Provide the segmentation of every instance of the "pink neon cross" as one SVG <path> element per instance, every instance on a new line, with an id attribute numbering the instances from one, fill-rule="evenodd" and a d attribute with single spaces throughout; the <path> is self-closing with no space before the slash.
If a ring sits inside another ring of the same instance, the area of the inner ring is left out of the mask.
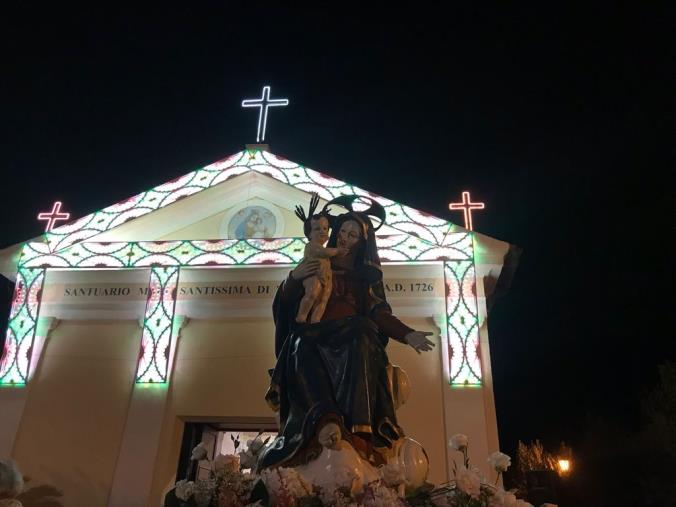
<path id="1" fill-rule="evenodd" d="M 453 210 L 457 210 L 462 209 L 464 213 L 465 228 L 469 230 L 473 230 L 471 211 L 473 209 L 484 209 L 484 203 L 480 202 L 474 203 L 470 201 L 470 193 L 467 191 L 462 191 L 462 203 L 449 203 L 449 209 Z"/>
<path id="2" fill-rule="evenodd" d="M 46 227 L 45 232 L 51 231 L 54 226 L 55 222 L 60 221 L 68 220 L 70 217 L 70 213 L 60 213 L 62 203 L 58 201 L 54 203 L 52 210 L 49 213 L 45 212 L 39 214 L 37 218 L 40 220 L 47 220 L 48 222 Z"/>

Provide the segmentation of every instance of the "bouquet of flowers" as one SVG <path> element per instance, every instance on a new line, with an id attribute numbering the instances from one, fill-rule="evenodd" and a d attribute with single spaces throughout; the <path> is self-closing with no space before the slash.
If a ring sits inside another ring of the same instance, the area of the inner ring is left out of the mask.
<path id="1" fill-rule="evenodd" d="M 260 436 L 247 442 L 247 449 L 235 455 L 219 455 L 212 461 L 208 478 L 194 481 L 181 480 L 176 483 L 174 492 L 177 503 L 165 503 L 165 507 L 405 507 L 534 507 L 498 485 L 501 474 L 507 470 L 511 463 L 510 457 L 497 451 L 488 457 L 488 462 L 497 475 L 492 485 L 477 468 L 471 466 L 468 455 L 468 438 L 458 433 L 451 438 L 449 445 L 463 456 L 460 465 L 454 459 L 454 479 L 445 486 L 436 488 L 428 483 L 412 496 L 404 498 L 404 471 L 399 463 L 391 463 L 380 467 L 378 479 L 363 485 L 357 490 L 344 486 L 326 488 L 311 484 L 294 468 L 279 467 L 262 471 L 258 474 L 243 472 L 241 468 L 252 468 L 265 444 L 257 441 Z M 191 460 L 207 460 L 207 451 L 200 443 L 193 451 Z"/>
<path id="2" fill-rule="evenodd" d="M 174 505 L 182 507 L 237 507 L 253 506 L 257 504 L 250 504 L 249 500 L 257 477 L 250 473 L 241 472 L 240 455 L 226 455 L 220 454 L 212 461 L 208 459 L 207 449 L 200 443 L 192 451 L 191 460 L 196 461 L 208 460 L 210 464 L 209 478 L 192 481 L 181 480 L 176 483 L 173 491 L 176 501 Z M 165 507 L 169 507 L 170 503 L 165 503 Z"/>
<path id="3" fill-rule="evenodd" d="M 500 452 L 494 452 L 488 458 L 488 462 L 497 475 L 493 484 L 488 483 L 487 479 L 478 468 L 471 466 L 468 455 L 468 439 L 466 435 L 456 434 L 450 438 L 449 447 L 462 454 L 462 462 L 459 466 L 454 459 L 454 479 L 448 486 L 434 490 L 429 496 L 432 504 L 436 507 L 534 507 L 529 503 L 516 497 L 513 492 L 504 490 L 498 483 L 500 476 L 511 466 L 511 458 L 507 455 Z"/>
<path id="4" fill-rule="evenodd" d="M 22 507 L 22 503 L 14 498 L 23 490 L 24 483 L 23 476 L 19 470 L 17 464 L 11 460 L 4 460 L 0 459 L 0 507 Z"/>

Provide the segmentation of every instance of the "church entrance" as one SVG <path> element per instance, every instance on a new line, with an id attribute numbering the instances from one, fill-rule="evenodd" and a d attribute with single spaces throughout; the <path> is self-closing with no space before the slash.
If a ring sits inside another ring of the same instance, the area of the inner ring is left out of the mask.
<path id="1" fill-rule="evenodd" d="M 262 419 L 255 421 L 244 418 L 238 421 L 234 419 L 223 422 L 189 422 L 185 423 L 176 475 L 178 479 L 183 478 L 189 480 L 204 479 L 208 478 L 210 467 L 209 462 L 214 460 L 219 454 L 228 455 L 236 455 L 248 450 L 250 442 L 257 438 L 261 439 L 274 438 L 277 434 L 277 426 L 274 419 Z M 207 459 L 196 461 L 191 460 L 192 451 L 200 442 L 207 451 Z M 247 467 L 243 471 L 251 470 Z"/>

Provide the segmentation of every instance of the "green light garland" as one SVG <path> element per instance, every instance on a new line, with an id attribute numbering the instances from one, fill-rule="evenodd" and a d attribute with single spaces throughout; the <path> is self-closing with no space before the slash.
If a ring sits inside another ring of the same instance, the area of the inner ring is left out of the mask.
<path id="1" fill-rule="evenodd" d="M 21 385 L 27 382 L 34 339 L 36 330 L 40 304 L 46 269 L 39 269 L 21 268 L 18 272 L 2 357 L 0 361 L 0 384 Z"/>
<path id="2" fill-rule="evenodd" d="M 149 291 L 145 314 L 139 360 L 136 377 L 136 383 L 164 383 L 167 379 L 170 353 L 172 342 L 172 336 L 174 313 L 176 301 L 176 293 L 179 275 L 179 267 L 153 267 L 150 274 Z"/>
<path id="3" fill-rule="evenodd" d="M 446 289 L 446 310 L 449 353 L 449 384 L 458 386 L 481 385 L 482 376 L 481 367 L 475 270 L 473 261 L 444 262 L 444 274 Z"/>
<path id="4" fill-rule="evenodd" d="M 454 385 L 481 385 L 476 295 L 472 292 L 475 284 L 472 236 L 451 223 L 400 204 L 261 150 L 248 150 L 239 153 L 46 233 L 47 242 L 26 244 L 21 254 L 17 287 L 0 368 L 0 384 L 26 382 L 39 305 L 39 296 L 46 268 L 90 269 L 151 267 L 151 288 L 163 287 L 161 299 L 148 304 L 143 334 L 143 345 L 136 382 L 166 383 L 168 365 L 165 353 L 170 345 L 174 300 L 166 300 L 165 287 L 176 286 L 179 267 L 294 264 L 302 259 L 306 238 L 100 243 L 86 241 L 117 226 L 250 171 L 254 171 L 304 191 L 315 192 L 328 201 L 341 194 L 354 194 L 371 198 L 383 205 L 387 214 L 387 226 L 403 234 L 378 236 L 379 253 L 383 262 L 443 261 L 446 285 L 447 327 L 450 352 L 450 382 Z M 20 298 L 23 286 L 29 286 L 33 299 Z"/>
<path id="5" fill-rule="evenodd" d="M 458 227 L 451 223 L 387 199 L 313 170 L 260 150 L 241 152 L 111 206 L 54 229 L 45 235 L 49 251 L 55 252 L 114 228 L 126 222 L 166 206 L 180 199 L 210 188 L 227 180 L 250 171 L 261 173 L 301 190 L 316 192 L 327 201 L 341 194 L 354 194 L 372 198 L 384 206 L 387 214 L 387 225 L 396 230 L 416 236 L 430 243 L 442 246 L 447 244 L 447 236 Z"/>

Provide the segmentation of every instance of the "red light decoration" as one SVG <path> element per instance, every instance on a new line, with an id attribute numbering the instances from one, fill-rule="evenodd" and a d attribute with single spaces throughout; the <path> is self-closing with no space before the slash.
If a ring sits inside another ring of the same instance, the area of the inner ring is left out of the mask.
<path id="1" fill-rule="evenodd" d="M 38 220 L 45 220 L 48 222 L 46 227 L 45 232 L 49 232 L 53 229 L 55 222 L 68 220 L 70 217 L 70 213 L 61 213 L 62 202 L 58 201 L 54 203 L 51 212 L 43 212 L 38 214 Z"/>
<path id="2" fill-rule="evenodd" d="M 473 230 L 471 210 L 476 209 L 484 209 L 485 207 L 484 202 L 471 202 L 470 197 L 469 191 L 462 191 L 462 203 L 449 203 L 449 209 L 454 210 L 458 210 L 462 209 L 464 213 L 465 228 L 470 231 Z"/>

